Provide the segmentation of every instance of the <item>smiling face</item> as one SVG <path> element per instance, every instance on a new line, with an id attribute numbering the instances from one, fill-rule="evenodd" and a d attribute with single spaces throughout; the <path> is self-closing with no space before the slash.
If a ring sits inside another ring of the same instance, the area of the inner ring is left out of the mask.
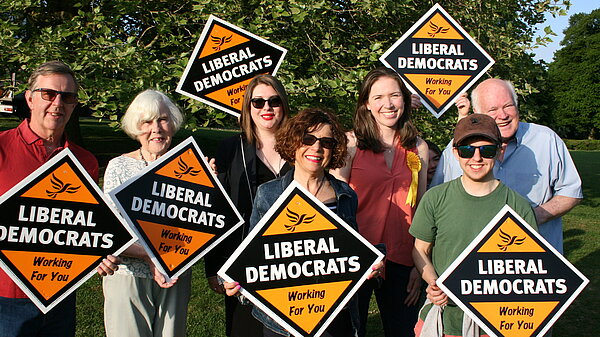
<path id="1" fill-rule="evenodd" d="M 318 176 L 321 175 L 328 166 L 332 156 L 332 150 L 323 147 L 320 141 L 316 141 L 313 145 L 308 145 L 300 144 L 300 147 L 296 150 L 295 157 L 295 165 L 296 169 L 305 173 Z M 333 137 L 333 133 L 330 124 L 320 124 L 311 132 L 306 132 L 318 138 L 327 137 Z"/>
<path id="2" fill-rule="evenodd" d="M 250 104 L 250 115 L 257 131 L 261 130 L 275 132 L 280 125 L 283 115 L 283 110 L 282 106 L 276 107 L 271 107 L 269 103 L 267 101 L 261 109 L 255 108 L 253 104 Z M 264 84 L 259 84 L 254 89 L 252 95 L 252 99 L 261 98 L 265 100 L 278 95 L 277 91 L 271 86 Z"/>
<path id="3" fill-rule="evenodd" d="M 496 79 L 492 79 L 484 82 L 476 89 L 479 91 L 479 102 L 476 108 L 478 113 L 484 113 L 490 116 L 494 119 L 500 130 L 503 141 L 511 139 L 515 134 L 518 128 L 519 118 L 519 112 L 511 94 L 510 90 L 504 82 Z"/>
<path id="4" fill-rule="evenodd" d="M 395 128 L 404 111 L 404 103 L 400 86 L 396 80 L 390 77 L 384 76 L 376 80 L 371 87 L 371 88 L 366 106 L 371 113 L 379 127 Z"/>
<path id="5" fill-rule="evenodd" d="M 494 179 L 493 169 L 495 165 L 495 161 L 498 155 L 497 153 L 495 158 L 485 158 L 481 156 L 479 149 L 476 149 L 472 158 L 463 158 L 458 155 L 458 150 L 453 147 L 453 152 L 459 163 L 463 172 L 463 177 L 474 182 L 485 182 Z M 476 139 L 472 139 L 474 140 L 461 143 L 461 145 L 471 145 L 475 147 L 485 145 L 497 145 L 488 140 Z"/>
<path id="6" fill-rule="evenodd" d="M 139 127 L 140 133 L 137 138 L 141 145 L 142 151 L 156 157 L 158 157 L 167 152 L 170 146 L 174 132 L 173 124 L 169 119 L 168 109 L 163 105 L 160 110 L 160 114 L 158 118 L 147 120 L 142 120 Z"/>
<path id="7" fill-rule="evenodd" d="M 62 95 L 58 95 L 51 101 L 44 100 L 41 96 L 41 92 L 37 91 L 35 92 L 27 90 L 25 94 L 26 101 L 31 111 L 30 128 L 39 136 L 46 139 L 50 137 L 57 138 L 61 138 L 65 127 L 77 103 L 68 104 L 63 101 Z M 57 91 L 70 92 L 76 92 L 76 83 L 70 75 L 62 74 L 52 74 L 50 75 L 39 75 L 35 83 L 34 90 L 39 88 L 52 89 Z"/>

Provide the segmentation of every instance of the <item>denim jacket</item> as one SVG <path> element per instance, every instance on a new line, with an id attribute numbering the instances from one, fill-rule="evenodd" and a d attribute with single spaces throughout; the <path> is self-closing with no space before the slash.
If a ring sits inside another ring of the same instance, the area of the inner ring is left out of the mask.
<path id="1" fill-rule="evenodd" d="M 294 172 L 294 168 L 282 177 L 263 184 L 259 186 L 253 208 L 252 214 L 250 220 L 250 229 L 251 231 L 293 180 Z M 336 195 L 337 203 L 336 214 L 349 225 L 358 232 L 358 228 L 355 215 L 358 205 L 358 197 L 348 184 L 339 180 L 325 172 L 326 177 L 329 181 Z M 252 309 L 252 315 L 265 326 L 272 331 L 285 336 L 291 336 L 291 334 L 256 306 Z M 353 298 L 348 303 L 346 308 L 349 309 L 355 336 L 357 334 L 359 321 L 357 301 Z"/>

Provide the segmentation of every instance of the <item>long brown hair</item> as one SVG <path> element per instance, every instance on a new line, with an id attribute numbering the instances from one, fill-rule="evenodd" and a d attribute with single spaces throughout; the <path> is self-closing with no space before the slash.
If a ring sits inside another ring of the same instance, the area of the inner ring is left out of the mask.
<path id="1" fill-rule="evenodd" d="M 411 94 L 402 81 L 397 73 L 390 69 L 383 67 L 379 67 L 369 72 L 365 77 L 360 88 L 358 100 L 354 118 L 354 132 L 358 141 L 358 147 L 363 150 L 370 150 L 376 153 L 384 152 L 385 148 L 380 138 L 379 128 L 371 111 L 367 109 L 367 105 L 373 84 L 382 77 L 388 77 L 397 81 L 401 91 L 404 104 L 404 110 L 396 125 L 396 133 L 395 137 L 398 137 L 402 146 L 407 149 L 415 148 L 418 133 L 411 121 Z"/>
<path id="2" fill-rule="evenodd" d="M 263 84 L 272 87 L 277 93 L 281 99 L 282 103 L 282 119 L 278 127 L 281 127 L 286 121 L 289 116 L 290 112 L 287 95 L 286 91 L 281 82 L 274 77 L 268 74 L 262 74 L 254 77 L 248 85 L 243 98 L 242 110 L 239 121 L 243 137 L 248 143 L 253 144 L 259 149 L 262 145 L 258 138 L 251 115 L 251 102 L 253 91 L 258 85 Z"/>

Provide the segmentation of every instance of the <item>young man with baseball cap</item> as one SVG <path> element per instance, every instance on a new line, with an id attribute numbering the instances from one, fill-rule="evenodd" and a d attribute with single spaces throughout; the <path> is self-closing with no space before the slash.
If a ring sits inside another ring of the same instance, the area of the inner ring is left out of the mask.
<path id="1" fill-rule="evenodd" d="M 496 179 L 493 170 L 497 158 L 502 155 L 501 146 L 501 134 L 493 118 L 483 114 L 474 114 L 459 120 L 454 133 L 453 152 L 459 163 L 463 173 L 459 178 L 433 188 L 425 193 L 418 207 L 409 231 L 415 238 L 413 257 L 416 266 L 427 284 L 427 302 L 421 310 L 415 330 L 416 336 L 439 337 L 437 326 L 441 322 L 444 336 L 462 336 L 467 337 L 480 336 L 479 327 L 466 316 L 460 308 L 450 301 L 448 297 L 436 284 L 437 279 L 462 252 L 498 212 L 507 204 L 532 226 L 537 229 L 535 215 L 528 201 Z M 426 315 L 433 309 L 432 315 Z"/>

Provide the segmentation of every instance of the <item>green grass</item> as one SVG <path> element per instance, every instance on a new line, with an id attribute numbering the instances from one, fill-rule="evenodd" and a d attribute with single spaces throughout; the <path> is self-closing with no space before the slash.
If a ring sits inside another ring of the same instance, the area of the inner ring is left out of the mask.
<path id="1" fill-rule="evenodd" d="M 565 254 L 576 267 L 590 279 L 590 284 L 555 324 L 554 336 L 566 337 L 595 336 L 600 329 L 600 323 L 597 318 L 600 314 L 597 304 L 600 294 L 600 214 L 597 209 L 600 203 L 600 151 L 571 151 L 572 155 L 583 181 L 585 200 L 564 218 Z M 224 327 L 223 299 L 208 289 L 204 274 L 203 261 L 193 267 L 192 299 L 189 306 L 188 323 L 188 336 L 224 336 Z M 82 119 L 81 124 L 86 147 L 95 154 L 101 164 L 101 173 L 109 159 L 123 153 L 131 151 L 140 145 L 119 131 L 114 131 L 102 123 L 89 119 Z M 78 289 L 77 336 L 103 336 L 103 301 L 101 281 L 100 277 L 95 276 Z M 217 130 L 203 129 L 194 133 L 184 130 L 180 131 L 175 138 L 176 143 L 192 135 L 206 156 L 213 156 L 218 142 L 233 133 Z M 383 336 L 377 309 L 372 300 L 371 313 L 369 319 L 369 337 Z M 0 118 L 0 130 L 15 127 L 19 121 L 13 118 Z"/>

